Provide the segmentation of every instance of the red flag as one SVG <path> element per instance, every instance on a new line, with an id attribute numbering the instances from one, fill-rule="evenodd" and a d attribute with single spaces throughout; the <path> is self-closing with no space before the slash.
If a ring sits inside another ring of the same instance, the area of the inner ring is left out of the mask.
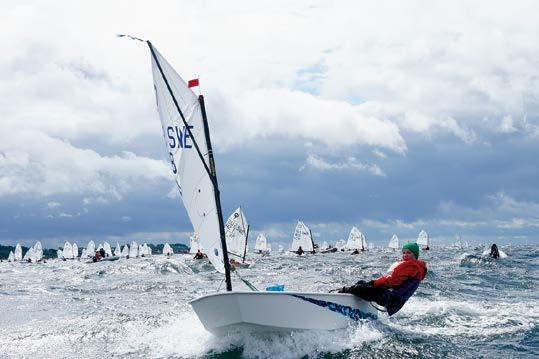
<path id="1" fill-rule="evenodd" d="M 193 79 L 188 81 L 188 88 L 193 88 L 191 87 L 199 86 L 199 79 L 197 78 L 198 79 Z"/>

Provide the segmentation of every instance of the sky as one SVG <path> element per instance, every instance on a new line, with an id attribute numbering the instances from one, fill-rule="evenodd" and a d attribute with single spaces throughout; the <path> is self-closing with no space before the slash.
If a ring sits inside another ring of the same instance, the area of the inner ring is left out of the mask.
<path id="1" fill-rule="evenodd" d="M 83 245 L 90 240 L 126 243 L 134 240 L 152 243 L 188 243 L 192 228 L 172 178 L 155 103 L 149 50 L 144 44 L 114 36 L 121 33 L 140 37 L 151 42 L 185 80 L 199 77 L 206 104 L 225 219 L 241 204 L 251 227 L 251 238 L 264 231 L 270 243 L 289 245 L 298 219 L 310 226 L 316 242 L 344 240 L 355 225 L 375 244 L 385 246 L 394 232 L 403 240 L 414 240 L 422 229 L 428 232 L 434 245 L 447 245 L 459 238 L 470 243 L 539 244 L 539 33 L 537 1 L 407 1 L 231 1 L 4 1 L 0 3 L 0 36 L 3 44 L 0 60 L 0 245 L 31 244 L 40 239 L 46 247 L 55 247 L 67 240 Z"/>

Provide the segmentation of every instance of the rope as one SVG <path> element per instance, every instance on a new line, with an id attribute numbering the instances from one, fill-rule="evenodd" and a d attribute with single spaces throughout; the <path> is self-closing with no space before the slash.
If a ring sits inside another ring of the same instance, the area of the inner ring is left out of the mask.
<path id="1" fill-rule="evenodd" d="M 247 280 L 243 278 L 242 278 L 237 269 L 234 272 L 238 277 L 247 287 L 253 291 L 258 291 L 258 289 L 251 283 Z"/>

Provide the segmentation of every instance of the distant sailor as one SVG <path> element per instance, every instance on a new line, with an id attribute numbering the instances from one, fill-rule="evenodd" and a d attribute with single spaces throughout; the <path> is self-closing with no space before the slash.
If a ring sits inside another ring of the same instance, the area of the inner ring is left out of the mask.
<path id="1" fill-rule="evenodd" d="M 303 251 L 302 246 L 298 246 L 300 247 L 298 249 L 295 253 L 299 255 L 303 255 L 304 253 L 304 249 Z"/>
<path id="2" fill-rule="evenodd" d="M 352 255 L 356 255 L 360 253 L 358 249 L 357 248 L 350 254 Z"/>
<path id="3" fill-rule="evenodd" d="M 201 251 L 199 248 L 196 254 L 195 253 L 194 259 L 203 259 L 205 256 Z"/>
<path id="4" fill-rule="evenodd" d="M 500 255 L 498 248 L 496 244 L 494 244 L 491 246 L 491 250 L 489 255 L 493 258 L 496 259 L 497 259 L 501 256 Z"/>
<path id="5" fill-rule="evenodd" d="M 394 263 L 390 267 L 387 274 L 376 279 L 368 282 L 361 280 L 351 287 L 343 287 L 338 293 L 351 293 L 365 300 L 374 302 L 386 308 L 390 316 L 398 312 L 417 289 L 420 282 L 424 279 L 427 272 L 427 266 L 425 262 L 417 259 L 419 255 L 419 246 L 415 243 L 405 243 L 402 248 L 402 260 Z"/>

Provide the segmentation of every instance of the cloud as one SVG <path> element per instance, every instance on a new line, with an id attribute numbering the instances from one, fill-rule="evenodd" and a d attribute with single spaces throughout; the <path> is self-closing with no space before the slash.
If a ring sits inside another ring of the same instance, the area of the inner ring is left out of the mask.
<path id="1" fill-rule="evenodd" d="M 314 155 L 309 154 L 304 165 L 300 167 L 300 171 L 310 168 L 315 170 L 326 171 L 340 171 L 345 170 L 366 171 L 376 176 L 385 176 L 382 170 L 376 165 L 367 165 L 357 162 L 356 158 L 352 157 L 348 157 L 345 162 L 335 163 L 330 163 L 323 159 Z"/>

